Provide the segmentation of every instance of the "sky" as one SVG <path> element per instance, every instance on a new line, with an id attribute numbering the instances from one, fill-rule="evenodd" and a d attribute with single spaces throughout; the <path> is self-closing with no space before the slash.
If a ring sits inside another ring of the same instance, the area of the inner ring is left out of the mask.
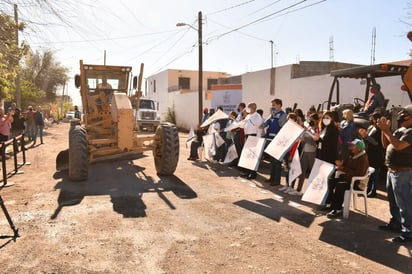
<path id="1" fill-rule="evenodd" d="M 24 32 L 20 34 L 20 39 L 27 41 L 33 50 L 53 49 L 57 61 L 70 70 L 71 81 L 68 85 L 68 91 L 75 104 L 80 104 L 80 98 L 72 80 L 73 76 L 79 72 L 79 60 L 92 64 L 103 64 L 106 50 L 106 64 L 132 66 L 136 76 L 139 72 L 140 62 L 145 64 L 144 78 L 167 69 L 198 70 L 198 12 L 202 11 L 203 67 L 204 71 L 220 71 L 235 75 L 271 68 L 272 61 L 275 67 L 306 61 L 330 61 L 362 64 L 381 63 L 409 59 L 408 53 L 412 47 L 405 34 L 411 29 L 412 19 L 412 1 L 402 0 L 185 0 L 168 1 L 164 0 L 139 1 L 133 0 L 81 0 L 77 1 L 63 0 L 48 1 L 59 16 L 52 14 L 48 8 L 40 8 L 23 0 L 17 1 L 20 21 L 28 22 L 28 26 Z M 372 30 L 376 29 L 375 54 L 372 54 Z M 12 16 L 12 7 L 5 1 L 0 7 L 3 11 L 9 9 Z M 176 23 L 186 23 L 186 26 L 177 27 Z M 333 46 L 333 58 L 329 49 Z"/>

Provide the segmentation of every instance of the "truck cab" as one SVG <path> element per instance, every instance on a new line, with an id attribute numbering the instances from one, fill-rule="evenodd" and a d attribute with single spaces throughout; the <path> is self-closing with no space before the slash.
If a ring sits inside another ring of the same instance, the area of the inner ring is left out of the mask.
<path id="1" fill-rule="evenodd" d="M 140 129 L 144 129 L 148 130 L 155 131 L 157 127 L 160 123 L 160 117 L 158 113 L 158 104 L 154 101 L 150 99 L 141 98 L 137 103 L 137 101 L 133 103 L 134 112 L 135 114 L 136 124 Z"/>

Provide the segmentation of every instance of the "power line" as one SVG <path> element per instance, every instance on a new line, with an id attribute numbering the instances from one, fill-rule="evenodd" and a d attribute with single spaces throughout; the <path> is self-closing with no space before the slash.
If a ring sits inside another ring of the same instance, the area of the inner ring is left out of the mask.
<path id="1" fill-rule="evenodd" d="M 220 13 L 236 8 L 250 3 L 256 1 L 254 0 L 248 0 L 250 1 L 243 2 L 239 4 L 229 7 L 219 10 L 218 10 L 214 12 L 212 12 L 208 14 L 209 16 Z"/>
<path id="2" fill-rule="evenodd" d="M 273 18 L 273 16 L 277 15 L 279 16 L 274 17 L 275 18 L 300 10 L 319 4 L 328 0 L 323 0 L 292 10 L 287 12 L 280 15 L 278 14 L 285 11 L 286 11 L 303 3 L 307 1 L 308 0 L 303 0 L 299 2 L 298 2 L 280 10 L 260 18 L 248 23 L 236 28 L 229 31 L 213 37 L 211 37 L 206 41 L 208 42 L 212 42 L 210 41 L 216 40 L 231 33 L 236 32 L 251 25 L 273 19 Z"/>
<path id="3" fill-rule="evenodd" d="M 303 0 L 299 2 L 291 5 L 287 7 L 275 12 L 260 18 L 248 23 L 236 28 L 229 31 L 216 36 L 208 39 L 209 40 L 211 41 L 212 40 L 218 39 L 229 34 L 237 31 L 244 28 L 257 23 L 263 20 L 273 16 L 281 12 L 291 8 L 300 4 L 308 0 Z"/>

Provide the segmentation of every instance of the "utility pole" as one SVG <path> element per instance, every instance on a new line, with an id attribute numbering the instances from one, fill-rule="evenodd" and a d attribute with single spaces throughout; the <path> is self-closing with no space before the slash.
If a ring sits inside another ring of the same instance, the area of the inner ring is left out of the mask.
<path id="1" fill-rule="evenodd" d="M 20 59 L 18 59 L 17 73 L 15 83 L 16 89 L 15 98 L 17 107 L 21 109 L 21 99 L 20 80 Z M 18 12 L 18 8 L 17 4 L 14 4 L 14 11 L 15 27 L 16 45 L 18 49 L 19 47 L 19 31 Z"/>
<path id="2" fill-rule="evenodd" d="M 203 62 L 202 41 L 202 13 L 203 12 L 199 11 L 198 16 L 198 34 L 199 54 L 199 67 L 198 76 L 199 80 L 198 86 L 199 90 L 198 99 L 198 104 L 199 110 L 198 108 L 199 114 L 198 112 L 199 118 L 199 127 L 201 124 L 203 109 L 203 105 L 202 107 L 203 101 Z"/>
<path id="3" fill-rule="evenodd" d="M 371 54 L 371 58 L 370 63 L 372 66 L 375 62 L 375 54 L 376 38 L 376 27 L 373 27 L 372 34 L 372 41 Z"/>

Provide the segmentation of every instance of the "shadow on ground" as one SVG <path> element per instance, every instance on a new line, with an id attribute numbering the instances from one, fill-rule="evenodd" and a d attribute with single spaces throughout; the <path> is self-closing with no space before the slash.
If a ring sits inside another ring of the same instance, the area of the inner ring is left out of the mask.
<path id="1" fill-rule="evenodd" d="M 319 240 L 335 246 L 404 273 L 412 273 L 412 263 L 410 258 L 412 255 L 412 244 L 401 246 L 390 241 L 397 234 L 392 234 L 378 229 L 378 226 L 383 224 L 381 220 L 371 217 L 365 217 L 364 214 L 356 211 L 351 211 L 349 219 L 327 220 L 319 224 L 323 229 L 319 237 Z M 272 220 L 278 222 L 283 218 L 309 229 L 315 219 L 326 214 L 318 211 L 314 205 L 308 205 L 313 207 L 313 214 L 300 210 L 299 206 L 296 202 L 302 203 L 298 198 L 294 197 L 290 199 L 286 197 L 281 198 L 278 194 L 280 200 L 270 199 L 264 199 L 255 201 L 241 200 L 234 203 L 236 205 Z M 406 248 L 407 256 L 398 252 L 400 248 Z"/>
<path id="2" fill-rule="evenodd" d="M 155 181 L 152 177 L 145 174 L 145 168 L 135 165 L 132 160 L 122 160 L 114 162 L 101 162 L 89 166 L 89 173 L 88 180 L 81 182 L 73 182 L 68 179 L 67 171 L 59 171 L 54 174 L 54 179 L 62 179 L 55 185 L 55 189 L 60 189 L 58 200 L 58 206 L 50 219 L 55 219 L 63 208 L 67 206 L 79 205 L 85 196 L 110 195 L 113 206 L 113 210 L 126 217 L 146 217 L 146 206 L 142 199 L 143 193 L 154 192 L 168 205 L 170 209 L 176 209 L 172 203 L 163 193 L 168 191 L 172 192 L 178 197 L 182 199 L 192 199 L 198 196 L 192 189 L 176 176 L 160 176 L 160 181 Z"/>

